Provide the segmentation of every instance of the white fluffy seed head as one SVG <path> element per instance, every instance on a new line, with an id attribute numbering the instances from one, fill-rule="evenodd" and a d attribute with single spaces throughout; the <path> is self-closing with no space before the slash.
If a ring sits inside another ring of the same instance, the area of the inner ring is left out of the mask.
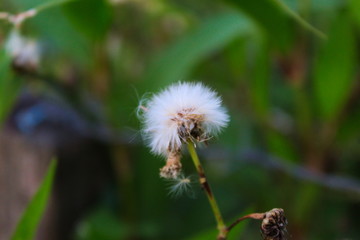
<path id="1" fill-rule="evenodd" d="M 167 156 L 169 152 L 180 151 L 182 143 L 189 141 L 205 141 L 220 132 L 228 123 L 229 117 L 226 111 L 221 105 L 222 101 L 216 92 L 205 86 L 201 83 L 184 83 L 180 82 L 170 86 L 166 89 L 150 98 L 145 105 L 143 102 L 140 108 L 143 110 L 144 135 L 152 151 L 156 154 Z"/>

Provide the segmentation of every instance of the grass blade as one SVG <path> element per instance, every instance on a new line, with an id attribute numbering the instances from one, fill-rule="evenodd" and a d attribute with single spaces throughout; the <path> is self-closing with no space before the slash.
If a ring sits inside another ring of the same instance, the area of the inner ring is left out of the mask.
<path id="1" fill-rule="evenodd" d="M 46 206 L 52 187 L 54 177 L 56 168 L 56 160 L 52 160 L 48 169 L 45 177 L 38 190 L 25 210 L 21 218 L 11 239 L 12 240 L 29 240 L 33 239 L 36 232 L 37 227 L 40 221 Z"/>
<path id="2" fill-rule="evenodd" d="M 185 79 L 188 75 L 191 69 L 199 62 L 204 59 L 216 50 L 221 48 L 237 37 L 242 36 L 246 36 L 252 33 L 256 28 L 248 18 L 241 14 L 236 12 L 229 12 L 214 17 L 202 25 L 197 29 L 187 35 L 183 38 L 177 41 L 162 52 L 149 68 L 146 79 L 149 85 L 147 89 L 156 89 L 160 86 L 166 86 L 171 82 Z"/>

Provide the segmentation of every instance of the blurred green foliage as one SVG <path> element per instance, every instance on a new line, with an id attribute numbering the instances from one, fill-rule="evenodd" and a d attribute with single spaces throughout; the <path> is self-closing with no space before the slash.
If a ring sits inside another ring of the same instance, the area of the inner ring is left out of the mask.
<path id="1" fill-rule="evenodd" d="M 23 35 L 35 38 L 42 44 L 41 61 L 37 70 L 40 74 L 53 76 L 58 86 L 73 84 L 77 96 L 67 100 L 82 112 L 81 97 L 88 94 L 102 105 L 105 117 L 100 119 L 115 133 L 131 133 L 127 143 L 134 138 L 140 140 L 140 127 L 135 112 L 140 99 L 148 93 L 157 91 L 176 81 L 203 81 L 221 94 L 231 115 L 231 125 L 207 147 L 219 149 L 214 161 L 204 159 L 208 176 L 226 219 L 235 219 L 251 205 L 254 211 L 263 212 L 275 207 L 283 207 L 290 223 L 289 232 L 293 239 L 356 239 L 360 234 L 357 224 L 359 194 L 355 191 L 348 193 L 345 184 L 344 190 L 325 187 L 306 177 L 301 178 L 257 164 L 246 164 L 239 153 L 248 148 L 280 159 L 278 164 L 289 163 L 293 166 L 301 166 L 318 176 L 340 175 L 355 179 L 360 178 L 359 149 L 360 94 L 358 76 L 359 57 L 357 51 L 360 22 L 359 0 L 260 0 L 256 1 L 236 0 L 218 1 L 161 0 L 73 0 L 42 8 L 38 14 L 25 22 L 21 28 Z M 79 239 L 209 239 L 215 225 L 206 198 L 197 187 L 196 200 L 184 196 L 175 200 L 167 196 L 166 184 L 159 179 L 158 172 L 163 160 L 151 155 L 139 140 L 132 145 L 113 143 L 114 171 L 117 175 L 117 191 L 119 199 L 110 194 L 117 203 L 115 207 L 104 198 L 95 210 L 84 218 L 74 236 Z M 0 57 L 0 120 L 4 119 L 21 86 L 35 89 L 41 94 L 58 94 L 65 97 L 40 77 L 35 79 L 12 70 L 9 57 L 2 49 Z M 1 10 L 15 13 L 53 2 L 38 0 L 6 0 L 1 3 Z M 233 235 L 234 239 L 260 239 L 258 222 L 240 225 Z M 3 46 L 13 28 L 5 20 L 0 23 L 0 41 Z M 188 157 L 184 157 L 184 166 L 187 172 L 194 172 Z"/>
<path id="2" fill-rule="evenodd" d="M 0 52 L 0 122 L 4 121 L 5 117 L 6 119 L 7 114 L 11 107 L 13 102 L 16 98 L 17 92 L 21 84 L 19 80 L 15 78 L 14 74 L 10 71 L 9 71 L 11 64 L 11 60 L 10 56 L 6 53 L 4 49 L 3 48 Z"/>
<path id="3" fill-rule="evenodd" d="M 35 194 L 33 198 L 24 211 L 23 215 L 20 220 L 17 226 L 11 239 L 14 240 L 29 240 L 34 239 L 38 224 L 40 221 L 47 204 L 48 199 L 50 195 L 52 187 L 56 169 L 56 160 L 52 160 L 50 163 L 49 168 L 39 188 Z"/>

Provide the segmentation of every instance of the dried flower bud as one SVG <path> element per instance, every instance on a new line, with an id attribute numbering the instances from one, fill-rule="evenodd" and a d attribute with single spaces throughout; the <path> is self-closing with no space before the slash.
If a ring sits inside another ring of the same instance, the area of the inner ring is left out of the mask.
<path id="1" fill-rule="evenodd" d="M 264 218 L 262 222 L 261 228 L 261 232 L 264 240 L 285 240 L 286 238 L 286 234 L 287 232 L 286 227 L 288 223 L 286 218 L 284 214 L 284 210 L 279 208 L 275 208 L 265 213 Z"/>
<path id="2" fill-rule="evenodd" d="M 174 152 L 169 152 L 168 157 L 166 164 L 163 168 L 160 169 L 160 176 L 164 178 L 171 179 L 176 179 L 180 175 L 182 167 L 182 165 L 180 161 L 181 157 L 181 155 L 180 151 L 172 151 Z"/>

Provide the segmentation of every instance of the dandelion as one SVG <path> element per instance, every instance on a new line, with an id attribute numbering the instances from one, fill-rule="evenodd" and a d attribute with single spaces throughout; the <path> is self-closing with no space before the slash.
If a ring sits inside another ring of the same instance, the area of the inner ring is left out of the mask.
<path id="1" fill-rule="evenodd" d="M 226 111 L 221 105 L 222 101 L 216 92 L 200 83 L 184 83 L 180 82 L 172 85 L 158 94 L 151 97 L 146 104 L 139 106 L 143 110 L 144 134 L 147 142 L 153 153 L 167 157 L 167 163 L 160 171 L 160 176 L 166 178 L 171 178 L 175 179 L 181 174 L 181 151 L 182 145 L 191 142 L 195 144 L 198 142 L 205 142 L 220 132 L 222 128 L 226 126 L 229 120 L 229 117 Z"/>
<path id="2" fill-rule="evenodd" d="M 191 179 L 184 176 L 182 172 L 181 155 L 182 145 L 186 145 L 196 170 L 199 177 L 199 182 L 206 195 L 216 221 L 218 231 L 217 240 L 226 240 L 229 232 L 239 223 L 245 219 L 253 219 L 262 220 L 261 231 L 264 240 L 286 240 L 286 228 L 287 222 L 282 209 L 274 209 L 265 213 L 253 213 L 240 218 L 230 225 L 226 225 L 214 194 L 207 179 L 204 169 L 200 161 L 195 148 L 197 143 L 206 142 L 211 138 L 219 133 L 229 122 L 229 117 L 226 111 L 221 105 L 222 101 L 216 92 L 200 83 L 185 83 L 179 82 L 171 86 L 146 100 L 142 100 L 138 109 L 138 113 L 143 122 L 144 128 L 143 133 L 152 152 L 167 158 L 166 165 L 160 169 L 160 176 L 168 180 L 172 184 L 169 188 L 169 194 L 176 197 L 180 196 L 183 192 L 191 192 Z"/>

